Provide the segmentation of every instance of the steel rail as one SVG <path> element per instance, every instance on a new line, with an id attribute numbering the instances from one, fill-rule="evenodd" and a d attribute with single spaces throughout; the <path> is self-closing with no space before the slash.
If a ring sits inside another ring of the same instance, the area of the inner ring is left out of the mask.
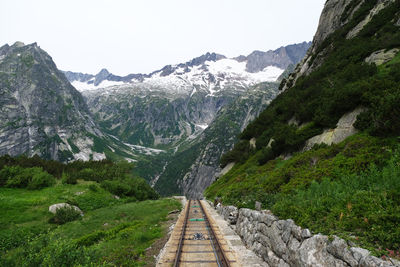
<path id="1" fill-rule="evenodd" d="M 211 234 L 210 238 L 212 243 L 213 249 L 215 248 L 216 254 L 215 255 L 217 259 L 218 265 L 219 266 L 224 266 L 229 267 L 230 265 L 229 261 L 226 256 L 218 239 L 209 221 L 209 219 L 207 214 L 204 209 L 203 205 L 200 200 L 198 200 L 199 204 L 200 207 L 204 216 L 207 227 L 210 230 Z"/>
<path id="2" fill-rule="evenodd" d="M 191 200 L 188 200 L 188 204 L 185 216 L 183 227 L 181 234 L 179 243 L 176 257 L 174 263 L 173 267 L 178 267 L 179 265 L 180 260 L 182 252 L 182 250 L 184 239 L 186 233 L 186 229 L 187 223 L 189 216 L 189 212 L 191 205 Z"/>

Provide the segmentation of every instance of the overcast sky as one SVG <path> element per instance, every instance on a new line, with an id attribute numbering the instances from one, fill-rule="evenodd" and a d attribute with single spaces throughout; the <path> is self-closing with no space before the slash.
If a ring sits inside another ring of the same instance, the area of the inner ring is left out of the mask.
<path id="1" fill-rule="evenodd" d="M 11 44 L 18 40 L 27 43 L 36 42 L 52 56 L 59 69 L 91 73 L 96 73 L 103 67 L 116 74 L 123 75 L 130 73 L 147 73 L 161 68 L 165 65 L 184 62 L 208 52 L 216 52 L 231 57 L 248 54 L 255 50 L 265 51 L 289 44 L 312 40 L 316 30 L 320 14 L 326 0 L 147 0 L 0 0 L 0 47 L 6 43 Z"/>

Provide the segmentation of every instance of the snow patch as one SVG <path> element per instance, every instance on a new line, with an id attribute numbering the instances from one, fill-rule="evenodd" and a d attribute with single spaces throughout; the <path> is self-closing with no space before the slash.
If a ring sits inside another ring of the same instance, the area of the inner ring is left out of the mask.
<path id="1" fill-rule="evenodd" d="M 132 149 L 133 151 L 138 152 L 142 154 L 149 155 L 150 155 L 158 154 L 166 151 L 158 149 L 157 149 L 145 147 L 137 145 L 133 145 L 128 143 L 123 143 Z"/>
<path id="2" fill-rule="evenodd" d="M 191 97 L 197 92 L 206 92 L 207 96 L 214 96 L 223 90 L 228 90 L 234 88 L 234 90 L 246 90 L 251 86 L 263 82 L 272 82 L 277 80 L 284 70 L 274 66 L 269 66 L 258 72 L 252 73 L 246 71 L 246 61 L 240 62 L 234 59 L 221 59 L 217 61 L 206 61 L 203 65 L 179 67 L 171 66 L 176 69 L 170 75 L 162 76 L 162 70 L 153 73 L 150 77 L 146 77 L 141 81 L 134 79 L 127 83 L 121 82 L 104 81 L 95 87 L 93 83 L 88 83 L 77 81 L 72 82 L 72 85 L 81 92 L 85 91 L 102 90 L 100 94 L 114 94 L 118 91 L 126 91 L 130 94 L 149 96 L 148 92 L 159 92 L 171 94 L 174 96 L 179 95 L 187 95 Z"/>
<path id="3" fill-rule="evenodd" d="M 86 91 L 96 90 L 102 88 L 121 85 L 125 84 L 124 82 L 120 81 L 111 81 L 105 80 L 96 86 L 92 83 L 83 82 L 79 81 L 74 81 L 71 83 L 77 90 L 81 92 Z"/>
<path id="4" fill-rule="evenodd" d="M 196 124 L 196 127 L 198 127 L 202 129 L 203 130 L 204 130 L 209 127 L 208 126 L 207 124 Z"/>

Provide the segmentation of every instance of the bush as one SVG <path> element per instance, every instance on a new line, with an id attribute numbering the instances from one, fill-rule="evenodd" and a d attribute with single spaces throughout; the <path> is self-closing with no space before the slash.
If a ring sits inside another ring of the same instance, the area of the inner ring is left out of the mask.
<path id="1" fill-rule="evenodd" d="M 232 162 L 242 162 L 248 158 L 252 150 L 252 149 L 248 140 L 241 140 L 236 144 L 232 150 L 222 156 L 220 162 L 221 167 L 225 167 L 228 164 Z"/>
<path id="2" fill-rule="evenodd" d="M 89 190 L 93 192 L 98 192 L 99 190 L 99 188 L 97 184 L 90 184 L 89 186 Z"/>
<path id="3" fill-rule="evenodd" d="M 272 152 L 271 148 L 263 148 L 258 156 L 258 161 L 259 165 L 262 165 L 266 163 L 270 160 L 271 160 L 275 157 L 273 152 Z"/>
<path id="4" fill-rule="evenodd" d="M 51 223 L 59 224 L 63 224 L 68 222 L 73 221 L 77 219 L 81 216 L 80 212 L 76 210 L 72 207 L 65 207 L 57 209 L 55 215 L 48 221 Z"/>
<path id="5" fill-rule="evenodd" d="M 16 167 L 8 167 L 10 168 L 5 167 L 3 170 L 6 172 L 8 172 L 9 176 L 7 182 L 5 186 L 8 187 L 23 188 L 27 187 L 31 179 L 30 168 L 28 169 L 24 169 L 18 166 L 14 166 Z"/>
<path id="6" fill-rule="evenodd" d="M 5 166 L 0 172 L 0 185 L 8 187 L 18 188 L 39 189 L 46 187 L 51 186 L 55 184 L 55 178 L 40 167 L 27 168 L 23 168 L 19 166 L 10 166 L 12 167 Z"/>
<path id="7" fill-rule="evenodd" d="M 119 180 L 106 180 L 101 183 L 101 187 L 113 194 L 120 196 L 124 196 L 133 197 L 140 201 L 148 199 L 158 199 L 159 195 L 155 191 L 154 189 L 150 187 L 144 179 L 140 178 L 126 178 Z"/>
<path id="8" fill-rule="evenodd" d="M 51 235 L 49 236 L 45 236 L 29 243 L 25 252 L 21 255 L 23 259 L 13 266 L 26 266 L 30 267 L 41 266 L 106 266 L 102 264 L 95 264 L 93 259 L 99 258 L 96 251 L 80 247 L 69 240 L 57 239 Z"/>
<path id="9" fill-rule="evenodd" d="M 129 194 L 131 187 L 122 181 L 112 180 L 107 180 L 102 182 L 101 183 L 101 187 L 113 194 L 120 196 L 126 196 Z"/>
<path id="10" fill-rule="evenodd" d="M 77 246 L 90 246 L 96 243 L 105 237 L 106 237 L 106 232 L 104 231 L 95 231 L 95 232 L 85 235 L 81 237 L 75 242 Z"/>
<path id="11" fill-rule="evenodd" d="M 65 184 L 77 184 L 77 180 L 76 176 L 71 175 L 67 173 L 63 172 L 62 177 L 62 183 Z"/>
<path id="12" fill-rule="evenodd" d="M 14 166 L 8 167 L 10 166 L 5 166 L 0 172 L 0 186 L 7 186 L 8 182 L 8 180 L 13 180 L 11 179 L 19 174 L 20 174 L 23 170 L 24 169 L 18 166 Z"/>
<path id="13" fill-rule="evenodd" d="M 41 167 L 40 169 L 36 168 L 32 176 L 32 178 L 27 188 L 30 189 L 40 189 L 42 188 L 51 186 L 55 184 L 55 178 L 51 175 L 46 172 L 42 171 Z"/>

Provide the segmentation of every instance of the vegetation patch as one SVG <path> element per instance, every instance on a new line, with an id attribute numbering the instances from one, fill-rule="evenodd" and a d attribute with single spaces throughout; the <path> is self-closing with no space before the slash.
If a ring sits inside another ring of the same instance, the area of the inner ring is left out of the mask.
<path id="1" fill-rule="evenodd" d="M 352 1 L 341 19 L 343 23 L 353 12 L 352 18 L 342 27 L 327 38 L 318 48 L 310 61 L 323 63 L 307 76 L 299 77 L 294 86 L 281 93 L 240 135 L 240 141 L 220 159 L 222 167 L 231 162 L 237 162 L 234 168 L 211 185 L 204 193 L 208 199 L 220 197 L 223 203 L 252 208 L 257 200 L 282 219 L 292 218 L 296 223 L 313 231 L 331 235 L 335 234 L 373 251 L 377 255 L 396 255 L 400 244 L 399 189 L 400 177 L 399 156 L 400 110 L 398 104 L 400 100 L 400 56 L 399 52 L 391 61 L 379 66 L 365 63 L 365 58 L 378 50 L 400 48 L 400 30 L 394 23 L 398 20 L 399 0 L 394 1 L 381 11 L 352 39 L 346 39 L 347 34 L 362 20 L 376 4 L 375 1 Z M 336 145 L 317 145 L 309 151 L 299 152 L 309 138 L 319 134 L 325 129 L 334 128 L 341 116 L 359 107 L 367 108 L 357 118 L 355 127 L 361 132 Z M 253 138 L 257 139 L 255 148 L 251 148 L 249 141 Z M 289 121 L 297 123 L 289 126 Z M 282 159 L 290 155 L 289 160 Z"/>
<path id="2" fill-rule="evenodd" d="M 38 190 L 30 190 L 23 188 L 0 188 L 0 211 L 2 215 L 0 219 L 0 266 L 142 266 L 146 264 L 143 256 L 146 250 L 157 239 L 164 235 L 161 225 L 170 210 L 180 209 L 180 202 L 170 199 L 150 200 L 133 203 L 131 198 L 115 199 L 112 194 L 98 186 L 96 182 L 79 180 L 76 185 L 58 183 L 57 185 Z M 83 217 L 68 210 L 59 209 L 54 217 L 48 211 L 48 206 L 61 202 L 67 202 L 78 206 L 85 212 Z"/>
<path id="3" fill-rule="evenodd" d="M 254 208 L 255 201 L 261 202 L 264 207 L 271 210 L 282 219 L 292 218 L 295 222 L 316 232 L 321 232 L 327 234 L 335 234 L 369 248 L 383 248 L 394 249 L 398 244 L 400 230 L 397 215 L 400 205 L 396 199 L 396 189 L 400 174 L 398 164 L 400 150 L 393 152 L 399 141 L 395 138 L 383 139 L 365 134 L 358 134 L 347 139 L 339 144 L 330 146 L 322 145 L 316 146 L 310 151 L 294 154 L 292 158 L 285 160 L 278 158 L 262 165 L 258 165 L 258 159 L 262 151 L 257 152 L 244 163 L 235 165 L 232 170 L 212 184 L 205 192 L 205 196 L 209 199 L 220 197 L 223 203 L 241 207 Z M 374 231 L 369 230 L 372 226 Z"/>
<path id="4" fill-rule="evenodd" d="M 365 1 L 354 14 L 350 22 L 327 38 L 320 46 L 315 54 L 324 51 L 327 55 L 323 60 L 323 64 L 309 75 L 300 77 L 297 81 L 296 85 L 282 93 L 244 130 L 240 137 L 243 140 L 249 140 L 253 137 L 257 138 L 257 151 L 265 148 L 271 139 L 275 139 L 269 151 L 264 151 L 264 159 L 260 160 L 260 165 L 282 154 L 298 150 L 310 136 L 320 133 L 327 128 L 335 128 L 337 122 L 345 114 L 361 106 L 368 108 L 365 112 L 359 115 L 355 125 L 358 129 L 379 137 L 396 136 L 400 131 L 400 110 L 397 104 L 400 100 L 399 85 L 400 74 L 399 69 L 399 54 L 391 61 L 379 67 L 365 63 L 364 60 L 375 51 L 400 47 L 400 32 L 389 17 L 393 18 L 400 8 L 400 1 L 396 0 L 372 18 L 356 38 L 346 39 L 347 33 L 360 22 L 374 5 L 376 1 Z M 238 143 L 233 150 L 222 158 L 221 165 L 226 165 L 229 161 L 242 162 L 249 158 L 248 148 Z M 289 126 L 287 122 L 294 118 L 301 124 L 312 123 L 305 133 L 296 126 Z"/>
<path id="5" fill-rule="evenodd" d="M 66 207 L 59 208 L 57 209 L 55 215 L 48 221 L 51 223 L 59 224 L 63 224 L 68 222 L 73 221 L 77 219 L 81 216 L 80 212 L 75 209 L 72 207 L 64 206 Z"/>

